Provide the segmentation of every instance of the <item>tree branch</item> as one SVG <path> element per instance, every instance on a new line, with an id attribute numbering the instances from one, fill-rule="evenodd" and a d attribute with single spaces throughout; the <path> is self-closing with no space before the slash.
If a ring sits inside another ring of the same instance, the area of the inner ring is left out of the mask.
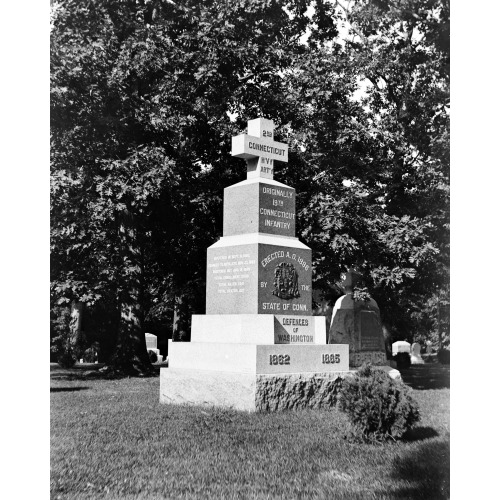
<path id="1" fill-rule="evenodd" d="M 367 39 L 351 20 L 350 18 L 348 9 L 337 0 L 336 0 L 334 6 L 334 7 L 338 6 L 344 10 L 346 16 L 346 20 L 348 21 L 351 26 L 351 27 L 355 32 L 361 39 L 365 44 L 367 43 Z"/>

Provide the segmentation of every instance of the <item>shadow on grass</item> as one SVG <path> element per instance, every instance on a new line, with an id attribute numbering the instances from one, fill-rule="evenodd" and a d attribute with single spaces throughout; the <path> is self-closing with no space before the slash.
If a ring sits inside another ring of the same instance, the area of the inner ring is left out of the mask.
<path id="1" fill-rule="evenodd" d="M 415 390 L 424 390 L 435 389 L 450 388 L 450 369 L 449 365 L 445 365 L 430 363 L 431 364 L 413 365 L 407 369 L 399 369 L 404 382 Z"/>
<path id="2" fill-rule="evenodd" d="M 413 448 L 401 457 L 393 458 L 391 477 L 398 481 L 404 481 L 404 485 L 392 491 L 392 498 L 411 500 L 422 499 L 433 500 L 450 499 L 450 451 L 449 442 L 435 441 L 423 442 L 417 449 Z"/>
<path id="3" fill-rule="evenodd" d="M 64 387 L 52 388 L 51 386 L 50 391 L 51 392 L 67 392 L 78 391 L 87 390 L 90 388 L 88 387 Z"/>
<path id="4" fill-rule="evenodd" d="M 66 381 L 83 381 L 91 379 L 94 380 L 116 380 L 130 378 L 130 375 L 125 373 L 121 374 L 114 372 L 102 372 L 100 371 L 105 365 L 101 363 L 97 364 L 86 363 L 80 364 L 76 364 L 70 368 L 64 368 L 55 363 L 51 363 L 50 368 L 50 376 L 51 380 Z M 161 367 L 167 365 L 152 365 L 153 369 L 152 377 L 159 377 Z M 140 374 L 137 378 L 143 378 Z"/>
<path id="5" fill-rule="evenodd" d="M 430 427 L 416 427 L 411 429 L 403 436 L 402 441 L 405 442 L 412 442 L 421 441 L 435 437 L 437 437 L 439 434 L 434 428 Z"/>

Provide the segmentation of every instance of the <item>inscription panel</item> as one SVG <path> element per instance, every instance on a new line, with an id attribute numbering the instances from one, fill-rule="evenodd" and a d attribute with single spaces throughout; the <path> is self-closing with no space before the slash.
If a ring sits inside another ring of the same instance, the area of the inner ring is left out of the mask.
<path id="1" fill-rule="evenodd" d="M 256 245 L 240 245 L 231 247 L 213 248 L 208 248 L 207 256 L 206 314 L 222 314 L 255 313 L 257 306 L 257 250 Z"/>
<path id="2" fill-rule="evenodd" d="M 300 249 L 274 245 L 259 245 L 258 278 L 258 313 L 281 315 L 312 315 L 312 282 L 311 249 Z"/>
<path id="3" fill-rule="evenodd" d="M 268 137 L 264 137 L 260 138 L 246 134 L 240 134 L 240 135 L 232 137 L 232 146 L 231 155 L 234 156 L 245 159 L 264 156 L 271 159 L 286 162 L 288 162 L 288 144 L 277 142 Z"/>
<path id="4" fill-rule="evenodd" d="M 349 371 L 349 353 L 347 344 L 328 344 L 303 347 L 298 345 L 257 345 L 257 373 L 275 373 L 324 372 Z"/>
<path id="5" fill-rule="evenodd" d="M 310 316 L 290 316 L 276 315 L 274 322 L 274 330 L 275 344 L 315 344 L 315 327 L 314 318 Z"/>
<path id="6" fill-rule="evenodd" d="M 295 189 L 270 185 L 263 183 L 259 183 L 259 207 L 258 224 L 259 232 L 284 236 L 295 237 Z"/>
<path id="7" fill-rule="evenodd" d="M 360 350 L 367 351 L 385 350 L 382 329 L 375 312 L 369 311 L 360 311 L 359 316 L 360 340 Z"/>

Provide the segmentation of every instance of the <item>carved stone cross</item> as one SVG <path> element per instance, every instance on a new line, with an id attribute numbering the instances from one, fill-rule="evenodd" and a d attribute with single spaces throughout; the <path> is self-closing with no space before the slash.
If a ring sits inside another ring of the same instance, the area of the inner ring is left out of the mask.
<path id="1" fill-rule="evenodd" d="M 274 141 L 274 122 L 271 120 L 260 117 L 253 120 L 248 120 L 248 134 L 241 134 L 232 138 L 232 148 L 231 155 L 240 158 L 246 159 L 247 163 L 247 179 L 258 177 L 273 179 L 274 167 L 274 160 L 288 162 L 288 147 L 286 144 Z"/>

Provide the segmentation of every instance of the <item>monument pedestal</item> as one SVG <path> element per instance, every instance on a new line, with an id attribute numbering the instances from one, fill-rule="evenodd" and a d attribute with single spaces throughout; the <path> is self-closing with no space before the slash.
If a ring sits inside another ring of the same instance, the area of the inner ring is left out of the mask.
<path id="1" fill-rule="evenodd" d="M 169 341 L 169 367 L 160 369 L 160 402 L 164 403 L 223 406 L 241 410 L 256 411 L 312 407 L 311 408 L 329 407 L 334 405 L 341 379 L 349 371 L 348 345 L 325 344 L 326 332 L 324 317 L 284 316 L 249 314 L 237 315 L 193 315 L 191 343 Z M 293 330 L 289 334 L 287 328 Z"/>

